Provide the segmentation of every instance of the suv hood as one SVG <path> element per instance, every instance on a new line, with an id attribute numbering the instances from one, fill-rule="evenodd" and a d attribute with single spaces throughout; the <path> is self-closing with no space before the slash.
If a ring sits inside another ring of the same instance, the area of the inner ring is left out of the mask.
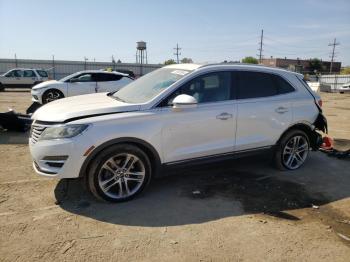
<path id="1" fill-rule="evenodd" d="M 141 105 L 135 104 L 130 104 L 119 101 L 111 97 L 107 96 L 107 93 L 100 93 L 96 94 L 92 94 L 70 97 L 54 101 L 47 104 L 41 107 L 36 111 L 32 117 L 32 119 L 36 120 L 52 122 L 63 122 L 73 118 L 85 117 L 102 114 L 117 113 L 129 111 L 135 111 L 140 110 Z"/>

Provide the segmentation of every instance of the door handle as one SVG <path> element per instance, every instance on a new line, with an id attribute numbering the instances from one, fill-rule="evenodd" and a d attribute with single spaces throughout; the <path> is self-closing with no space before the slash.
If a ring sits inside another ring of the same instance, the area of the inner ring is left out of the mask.
<path id="1" fill-rule="evenodd" d="M 279 108 L 275 109 L 275 112 L 280 113 L 278 114 L 282 114 L 285 113 L 289 111 L 288 108 L 284 107 L 277 107 Z"/>
<path id="2" fill-rule="evenodd" d="M 225 112 L 223 113 L 222 113 L 216 116 L 216 119 L 225 120 L 226 120 L 233 117 L 233 115 L 226 112 Z"/>

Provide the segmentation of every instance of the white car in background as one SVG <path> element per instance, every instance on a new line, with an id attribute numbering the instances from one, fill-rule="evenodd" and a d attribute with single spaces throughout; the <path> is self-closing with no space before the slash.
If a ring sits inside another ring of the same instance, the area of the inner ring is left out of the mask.
<path id="1" fill-rule="evenodd" d="M 78 72 L 65 77 L 58 81 L 54 80 L 39 84 L 33 87 L 31 93 L 32 97 L 32 101 L 43 104 L 62 98 L 93 93 L 112 92 L 117 91 L 134 80 L 127 74 L 116 72 L 110 72 L 95 70 L 87 70 Z"/>
<path id="2" fill-rule="evenodd" d="M 344 83 L 340 88 L 339 86 L 338 90 L 341 94 L 342 93 L 349 92 L 350 94 L 350 82 L 346 82 L 348 83 Z"/>
<path id="3" fill-rule="evenodd" d="M 21 68 L 14 68 L 2 75 L 0 75 L 0 91 L 4 90 L 5 87 L 32 87 L 32 86 L 37 84 L 48 80 L 48 74 L 45 70 L 41 69 Z"/>

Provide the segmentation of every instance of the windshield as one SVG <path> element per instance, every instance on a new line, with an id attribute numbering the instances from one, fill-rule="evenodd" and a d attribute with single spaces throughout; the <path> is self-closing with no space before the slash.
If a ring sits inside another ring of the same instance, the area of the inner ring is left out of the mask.
<path id="1" fill-rule="evenodd" d="M 79 75 L 81 73 L 79 72 L 72 74 L 65 77 L 59 80 L 59 81 L 64 82 L 65 82 L 70 79 L 76 75 Z"/>
<path id="2" fill-rule="evenodd" d="M 133 82 L 132 82 L 112 95 L 113 97 L 119 100 L 123 101 L 127 103 L 144 103 L 154 98 L 155 97 L 171 85 L 183 77 L 191 71 L 171 68 L 162 68 L 149 73 Z"/>

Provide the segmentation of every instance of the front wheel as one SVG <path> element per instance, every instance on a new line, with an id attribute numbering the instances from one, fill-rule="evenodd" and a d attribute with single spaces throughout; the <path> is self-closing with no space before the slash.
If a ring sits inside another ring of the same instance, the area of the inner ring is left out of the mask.
<path id="1" fill-rule="evenodd" d="M 284 135 L 277 146 L 277 149 L 275 153 L 275 163 L 277 167 L 281 170 L 294 170 L 300 168 L 305 162 L 308 156 L 310 148 L 310 143 L 308 137 L 304 131 L 298 130 L 291 130 Z"/>
<path id="2" fill-rule="evenodd" d="M 43 104 L 45 104 L 59 99 L 64 98 L 64 96 L 62 92 L 58 90 L 52 89 L 51 89 L 47 91 L 43 94 L 42 100 Z"/>
<path id="3" fill-rule="evenodd" d="M 93 161 L 90 166 L 91 167 L 87 177 L 88 187 L 94 196 L 112 202 L 123 202 L 132 199 L 144 189 L 150 181 L 151 177 L 151 165 L 148 157 L 142 150 L 135 146 L 126 144 L 120 144 L 108 148 L 102 151 Z"/>

